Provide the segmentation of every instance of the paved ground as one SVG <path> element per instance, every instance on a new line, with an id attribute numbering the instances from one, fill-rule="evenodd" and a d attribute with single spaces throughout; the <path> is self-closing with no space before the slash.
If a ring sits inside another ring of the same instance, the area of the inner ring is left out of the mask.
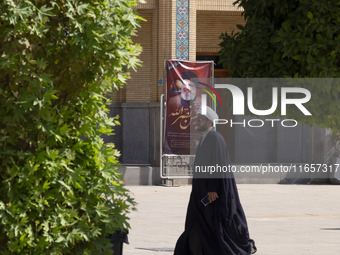
<path id="1" fill-rule="evenodd" d="M 330 185 L 306 185 L 238 184 L 240 197 L 247 217 L 251 237 L 255 240 L 259 255 L 340 255 L 340 186 Z M 131 213 L 131 228 L 129 236 L 130 245 L 124 245 L 124 255 L 168 255 L 172 254 L 177 239 L 183 230 L 186 210 L 191 186 L 174 187 L 152 186 L 128 186 L 138 203 L 138 211 Z"/>

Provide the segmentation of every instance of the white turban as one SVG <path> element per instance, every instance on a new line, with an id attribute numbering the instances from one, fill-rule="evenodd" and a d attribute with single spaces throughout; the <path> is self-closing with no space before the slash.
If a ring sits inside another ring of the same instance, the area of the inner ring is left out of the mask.
<path id="1" fill-rule="evenodd" d="M 219 119 L 219 118 L 216 112 L 211 108 L 207 106 L 206 107 L 206 114 L 202 114 L 202 110 L 201 106 L 197 112 L 197 114 L 200 114 L 204 116 L 209 119 L 209 120 L 214 121 L 214 119 Z"/>

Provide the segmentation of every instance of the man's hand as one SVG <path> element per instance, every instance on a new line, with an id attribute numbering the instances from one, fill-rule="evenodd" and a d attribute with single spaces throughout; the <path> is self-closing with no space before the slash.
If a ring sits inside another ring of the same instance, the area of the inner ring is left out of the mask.
<path id="1" fill-rule="evenodd" d="M 209 199 L 210 203 L 214 202 L 218 197 L 218 194 L 215 192 L 208 192 Z"/>

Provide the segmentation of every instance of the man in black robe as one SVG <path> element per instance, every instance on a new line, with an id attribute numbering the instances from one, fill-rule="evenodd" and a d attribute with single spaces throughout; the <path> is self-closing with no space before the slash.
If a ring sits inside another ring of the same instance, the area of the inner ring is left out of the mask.
<path id="1" fill-rule="evenodd" d="M 239 197 L 235 181 L 231 173 L 210 174 L 207 170 L 209 166 L 229 167 L 230 163 L 224 138 L 217 132 L 213 129 L 213 120 L 218 118 L 216 113 L 208 106 L 205 115 L 199 114 L 197 118 L 197 130 L 204 132 L 197 149 L 194 165 L 194 176 L 192 184 L 192 189 L 186 217 L 185 230 L 178 240 L 175 248 L 174 255 L 247 255 L 255 253 L 256 249 L 254 241 L 250 239 L 248 229 L 246 218 Z M 207 194 L 210 202 L 206 207 L 201 201 Z"/>

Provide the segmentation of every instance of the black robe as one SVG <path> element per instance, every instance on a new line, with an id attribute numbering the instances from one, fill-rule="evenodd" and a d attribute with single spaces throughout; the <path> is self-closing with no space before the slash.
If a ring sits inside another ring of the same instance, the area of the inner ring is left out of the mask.
<path id="1" fill-rule="evenodd" d="M 256 249 L 254 242 L 249 236 L 248 228 L 245 215 L 239 197 L 235 181 L 232 174 L 224 174 L 224 177 L 218 176 L 213 176 L 218 178 L 207 178 L 194 172 L 191 194 L 186 217 L 185 230 L 178 240 L 175 248 L 174 255 L 243 255 L 255 253 Z M 230 165 L 225 140 L 218 132 L 211 130 L 200 144 L 197 149 L 194 165 L 194 171 L 197 166 L 202 167 L 204 166 L 226 166 Z M 201 202 L 201 199 L 206 196 L 208 192 L 217 192 L 219 198 L 205 207 Z"/>

